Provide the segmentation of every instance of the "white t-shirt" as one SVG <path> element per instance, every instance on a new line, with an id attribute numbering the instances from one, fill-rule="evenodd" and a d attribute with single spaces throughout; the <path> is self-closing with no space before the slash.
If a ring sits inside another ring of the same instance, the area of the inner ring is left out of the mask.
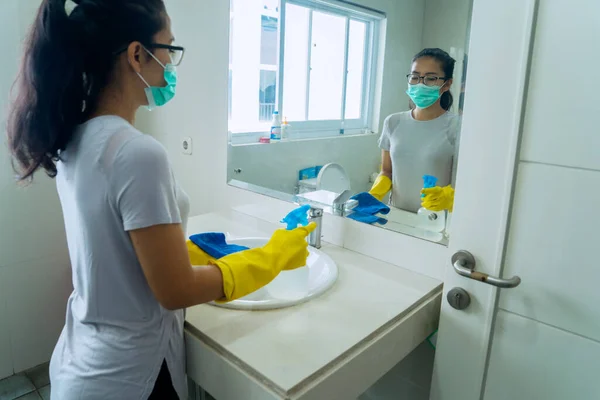
<path id="1" fill-rule="evenodd" d="M 153 138 L 141 133 L 123 119 L 115 116 L 104 116 L 93 119 L 78 127 L 68 148 L 61 153 L 58 165 L 57 186 L 63 211 L 72 270 L 74 290 L 68 301 L 65 326 L 53 353 L 50 366 L 51 398 L 61 400 L 146 399 L 152 391 L 162 363 L 166 359 L 174 387 L 182 400 L 187 398 L 185 376 L 183 330 L 183 310 L 171 311 L 164 309 L 155 298 L 146 280 L 127 231 L 162 224 L 181 223 L 185 226 L 189 212 L 189 200 L 176 183 L 164 147 Z"/>
<path id="2" fill-rule="evenodd" d="M 430 175 L 438 178 L 437 186 L 443 187 L 453 183 L 455 175 L 460 127 L 460 117 L 455 114 L 448 112 L 433 120 L 425 121 L 414 120 L 411 110 L 391 115 L 385 119 L 379 145 L 382 150 L 389 151 L 392 163 L 392 179 L 393 185 L 390 203 L 394 207 L 416 213 L 421 206 L 421 191 L 423 187 L 423 175 Z"/>

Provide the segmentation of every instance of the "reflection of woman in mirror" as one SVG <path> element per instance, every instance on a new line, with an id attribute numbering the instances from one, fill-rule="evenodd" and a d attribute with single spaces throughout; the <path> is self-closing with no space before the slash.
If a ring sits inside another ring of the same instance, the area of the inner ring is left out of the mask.
<path id="1" fill-rule="evenodd" d="M 442 49 L 423 49 L 413 58 L 411 72 L 407 75 L 408 85 L 407 93 L 411 100 L 411 110 L 390 115 L 385 120 L 379 144 L 382 151 L 382 170 L 370 193 L 381 201 L 391 189 L 390 205 L 408 211 L 415 212 L 422 206 L 433 211 L 452 210 L 454 197 L 453 185 L 456 169 L 456 153 L 461 117 L 449 111 L 453 103 L 453 99 L 450 89 L 452 84 L 455 60 Z M 422 198 L 423 175 L 431 175 L 437 178 L 437 187 L 425 190 Z"/>

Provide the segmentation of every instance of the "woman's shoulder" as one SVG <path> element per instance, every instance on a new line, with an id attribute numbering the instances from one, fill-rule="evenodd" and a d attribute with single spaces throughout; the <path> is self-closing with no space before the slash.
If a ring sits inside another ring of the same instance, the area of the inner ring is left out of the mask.
<path id="1" fill-rule="evenodd" d="M 102 163 L 110 169 L 119 165 L 125 165 L 129 167 L 154 163 L 161 163 L 167 161 L 167 152 L 163 145 L 151 136 L 143 133 L 124 120 L 111 118 L 104 121 L 103 131 L 102 135 L 104 144 L 101 159 Z"/>
<path id="2" fill-rule="evenodd" d="M 461 115 L 451 112 L 447 112 L 446 115 L 447 121 L 447 125 L 448 129 L 446 131 L 449 142 L 453 145 L 455 145 L 459 137 L 461 128 L 462 119 Z"/>
<path id="3" fill-rule="evenodd" d="M 405 120 L 411 120 L 412 118 L 411 113 L 413 112 L 410 110 L 406 111 L 403 111 L 391 114 L 386 118 L 391 122 L 395 122 Z"/>
<path id="4" fill-rule="evenodd" d="M 404 111 L 395 113 L 390 115 L 386 118 L 385 123 L 386 127 L 391 131 L 395 130 L 398 126 L 404 122 L 410 121 L 412 118 L 411 113 L 413 112 L 410 110 Z"/>
<path id="5" fill-rule="evenodd" d="M 447 111 L 446 114 L 445 114 L 448 119 L 449 120 L 454 122 L 455 121 L 461 122 L 462 116 L 458 114 L 451 111 Z"/>

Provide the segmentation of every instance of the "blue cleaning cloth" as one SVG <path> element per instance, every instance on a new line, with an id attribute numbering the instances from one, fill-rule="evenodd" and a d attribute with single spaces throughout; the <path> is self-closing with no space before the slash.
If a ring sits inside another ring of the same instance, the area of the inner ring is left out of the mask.
<path id="1" fill-rule="evenodd" d="M 304 205 L 292 211 L 285 217 L 279 222 L 288 224 L 286 230 L 291 230 L 296 229 L 299 225 L 304 226 L 308 226 L 308 213 L 310 209 L 310 205 Z"/>
<path id="2" fill-rule="evenodd" d="M 202 233 L 200 234 L 192 235 L 189 239 L 197 246 L 213 258 L 219 259 L 227 255 L 246 250 L 248 250 L 248 247 L 231 244 L 227 244 L 224 233 Z"/>
<path id="3" fill-rule="evenodd" d="M 352 210 L 356 213 L 364 214 L 372 216 L 376 214 L 387 214 L 390 212 L 390 208 L 386 205 L 367 192 L 362 192 L 350 198 L 358 201 L 358 205 Z"/>
<path id="4" fill-rule="evenodd" d="M 383 225 L 387 224 L 388 220 L 374 215 L 365 214 L 360 212 L 355 212 L 351 213 L 353 214 L 348 215 L 348 218 L 364 223 L 368 224 L 372 224 L 377 223 L 381 225 Z"/>

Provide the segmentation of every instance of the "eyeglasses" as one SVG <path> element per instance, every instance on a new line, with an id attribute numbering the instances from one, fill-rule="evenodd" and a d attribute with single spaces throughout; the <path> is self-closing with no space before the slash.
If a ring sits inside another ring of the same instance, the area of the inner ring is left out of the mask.
<path id="1" fill-rule="evenodd" d="M 151 43 L 151 44 L 144 46 L 148 49 L 165 49 L 169 51 L 169 55 L 171 60 L 171 64 L 175 66 L 179 66 L 183 59 L 185 51 L 184 47 L 155 43 Z M 126 51 L 128 47 L 125 47 L 114 53 L 115 56 L 120 54 Z"/>
<path id="2" fill-rule="evenodd" d="M 444 77 L 440 77 L 432 75 L 421 76 L 417 74 L 408 74 L 407 77 L 408 83 L 411 85 L 416 85 L 420 82 L 422 81 L 424 85 L 429 86 L 438 86 L 438 84 L 437 84 L 439 80 L 445 81 L 448 79 Z"/>
<path id="3" fill-rule="evenodd" d="M 175 66 L 179 66 L 183 59 L 185 53 L 185 49 L 184 47 L 168 45 L 164 44 L 152 43 L 147 46 L 147 48 L 152 49 L 165 49 L 169 51 L 169 55 L 171 59 L 171 64 Z"/>

